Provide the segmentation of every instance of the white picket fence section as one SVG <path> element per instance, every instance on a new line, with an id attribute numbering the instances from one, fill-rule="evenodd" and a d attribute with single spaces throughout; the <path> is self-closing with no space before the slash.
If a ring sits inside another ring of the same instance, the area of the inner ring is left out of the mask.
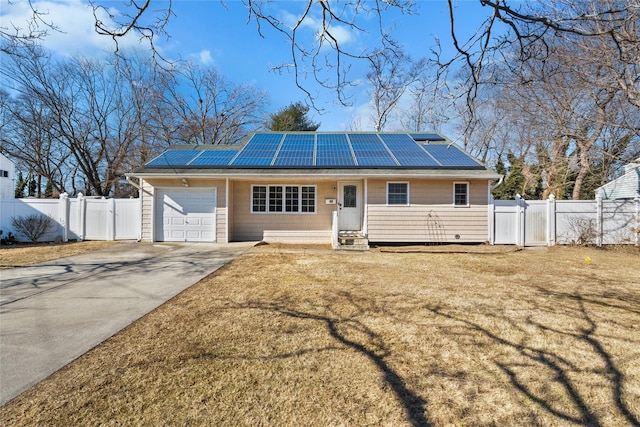
<path id="1" fill-rule="evenodd" d="M 18 241 L 26 241 L 25 237 L 18 234 L 11 224 L 11 218 L 36 214 L 41 214 L 51 217 L 55 222 L 54 228 L 39 240 L 44 241 L 53 241 L 59 239 L 63 241 L 74 240 L 139 240 L 141 235 L 141 216 L 140 211 L 141 205 L 139 199 L 108 199 L 84 197 L 69 198 L 64 195 L 57 199 L 0 199 L 0 228 L 3 232 L 2 237 L 6 238 L 9 232 L 13 233 Z"/>
<path id="2" fill-rule="evenodd" d="M 640 197 L 630 200 L 603 200 L 599 197 L 595 200 L 566 201 L 555 200 L 552 195 L 548 200 L 536 201 L 519 199 L 504 201 L 500 200 L 490 201 L 489 217 L 492 221 L 490 244 L 512 244 L 522 246 L 552 246 L 558 244 L 595 244 L 599 246 L 613 244 L 640 244 Z"/>

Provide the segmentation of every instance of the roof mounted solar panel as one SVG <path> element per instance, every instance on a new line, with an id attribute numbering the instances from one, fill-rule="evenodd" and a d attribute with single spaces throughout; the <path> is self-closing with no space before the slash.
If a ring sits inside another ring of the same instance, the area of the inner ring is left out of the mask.
<path id="1" fill-rule="evenodd" d="M 408 134 L 380 134 L 380 136 L 383 140 L 401 166 L 424 167 L 435 167 L 439 165 L 432 157 L 423 150 L 420 147 Z"/>
<path id="2" fill-rule="evenodd" d="M 147 167 L 183 167 L 188 165 L 190 161 L 203 152 L 201 150 L 185 149 L 175 149 L 173 150 L 168 150 L 163 153 L 146 164 Z"/>
<path id="3" fill-rule="evenodd" d="M 230 164 L 234 166 L 267 166 L 271 165 L 283 138 L 284 134 L 280 133 L 257 133 L 250 139 L 242 150 L 238 155 Z"/>
<path id="4" fill-rule="evenodd" d="M 316 144 L 316 166 L 355 166 L 354 158 L 349 143 L 345 134 L 318 134 Z"/>
<path id="5" fill-rule="evenodd" d="M 227 166 L 233 158 L 238 152 L 238 150 L 204 150 L 202 154 L 194 158 L 189 164 L 189 166 Z"/>
<path id="6" fill-rule="evenodd" d="M 435 133 L 413 133 L 409 135 L 416 141 L 446 141 L 446 139 L 440 135 Z"/>
<path id="7" fill-rule="evenodd" d="M 423 144 L 422 148 L 435 158 L 442 166 L 449 167 L 484 167 L 479 162 L 453 144 Z"/>
<path id="8" fill-rule="evenodd" d="M 370 166 L 374 167 L 379 166 L 397 166 L 398 164 L 394 158 L 393 158 L 380 139 L 377 134 L 348 134 L 358 166 Z"/>
<path id="9" fill-rule="evenodd" d="M 313 166 L 315 147 L 315 136 L 312 134 L 287 134 L 279 149 L 273 162 L 273 166 Z"/>

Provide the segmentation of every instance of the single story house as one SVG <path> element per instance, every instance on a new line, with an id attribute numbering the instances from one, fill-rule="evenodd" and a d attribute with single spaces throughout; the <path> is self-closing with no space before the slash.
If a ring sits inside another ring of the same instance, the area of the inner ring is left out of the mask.
<path id="1" fill-rule="evenodd" d="M 142 212 L 141 239 L 151 241 L 204 241 L 211 242 L 256 241 L 300 243 L 336 243 L 339 235 L 343 244 L 392 243 L 467 243 L 488 241 L 492 225 L 488 210 L 491 185 L 500 176 L 466 153 L 448 139 L 436 133 L 312 132 L 256 132 L 237 146 L 174 146 L 127 176 L 139 178 Z"/>
<path id="2" fill-rule="evenodd" d="M 596 195 L 605 200 L 635 199 L 633 198 L 640 196 L 640 158 L 634 163 L 630 163 L 625 166 L 623 175 L 596 189 Z"/>

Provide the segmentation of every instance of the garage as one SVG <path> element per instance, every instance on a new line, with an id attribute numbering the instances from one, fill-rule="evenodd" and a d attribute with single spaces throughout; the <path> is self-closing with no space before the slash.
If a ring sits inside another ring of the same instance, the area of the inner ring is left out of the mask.
<path id="1" fill-rule="evenodd" d="M 217 192 L 215 187 L 194 189 L 186 188 L 163 188 L 157 189 L 155 211 L 155 227 L 154 240 L 170 242 L 216 242 L 216 212 Z"/>

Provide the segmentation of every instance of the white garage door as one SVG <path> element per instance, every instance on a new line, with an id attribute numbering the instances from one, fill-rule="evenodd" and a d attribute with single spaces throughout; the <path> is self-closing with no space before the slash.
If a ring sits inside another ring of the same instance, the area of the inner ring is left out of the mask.
<path id="1" fill-rule="evenodd" d="M 215 223 L 217 193 L 216 188 L 196 189 L 175 188 L 173 189 L 158 189 L 156 198 L 155 217 L 156 228 L 154 237 L 156 241 L 191 242 L 216 242 L 216 221 Z"/>

